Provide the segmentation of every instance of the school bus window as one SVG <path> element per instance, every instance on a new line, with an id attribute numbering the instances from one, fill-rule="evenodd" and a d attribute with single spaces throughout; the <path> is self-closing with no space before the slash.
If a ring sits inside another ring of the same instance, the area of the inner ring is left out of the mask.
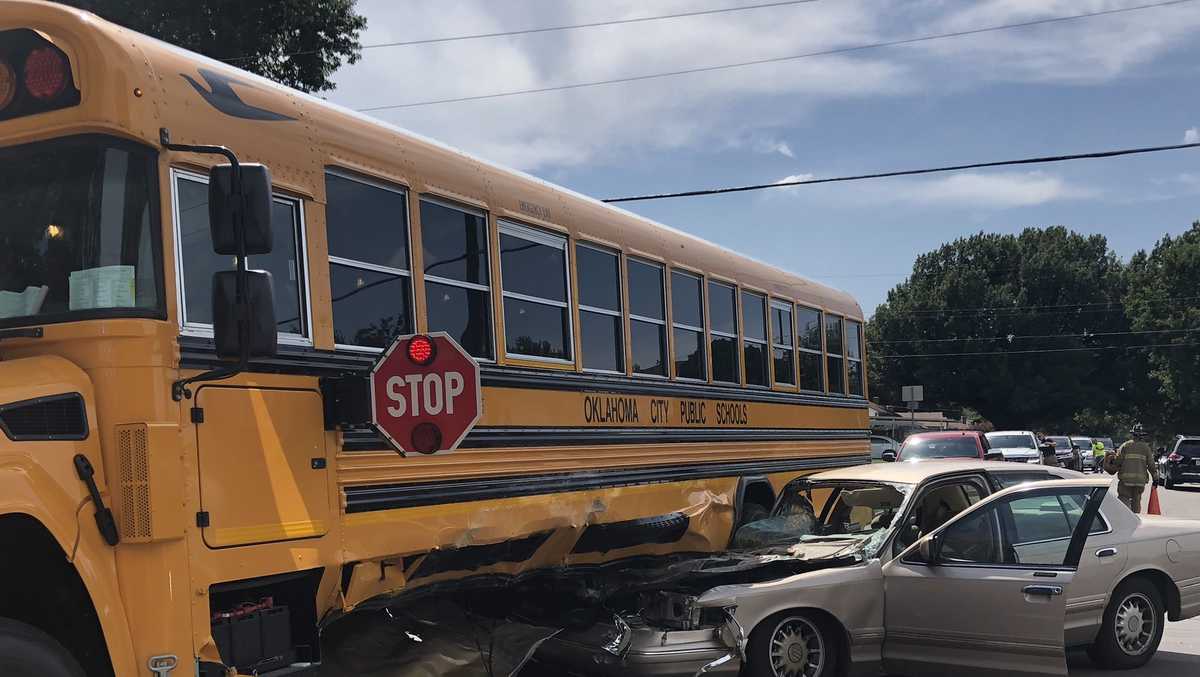
<path id="1" fill-rule="evenodd" d="M 488 237 L 486 216 L 479 211 L 447 204 L 424 197 L 420 202 L 421 235 L 426 295 L 427 326 L 430 332 L 445 331 L 474 357 L 489 360 L 494 359 Z"/>
<path id="2" fill-rule="evenodd" d="M 0 324 L 80 319 L 82 314 L 107 313 L 155 317 L 163 317 L 160 229 L 158 225 L 156 155 L 146 147 L 101 136 L 78 136 L 0 149 L 0 203 L 4 210 L 0 231 Z M 121 283 L 124 294 L 101 294 L 95 282 L 104 278 Z"/>
<path id="3" fill-rule="evenodd" d="M 800 386 L 802 390 L 817 391 L 824 391 L 822 342 L 821 338 L 822 326 L 821 312 L 818 310 L 797 306 L 797 333 L 799 341 L 800 361 Z"/>
<path id="4" fill-rule="evenodd" d="M 771 302 L 772 332 L 772 354 L 774 370 L 774 379 L 776 383 L 795 386 L 795 359 L 794 340 L 792 322 L 792 307 L 790 303 Z"/>
<path id="5" fill-rule="evenodd" d="M 633 372 L 641 375 L 667 376 L 666 363 L 666 333 L 663 267 L 655 264 L 628 259 L 628 273 L 632 362 Z"/>
<path id="6" fill-rule="evenodd" d="M 403 189 L 372 184 L 331 172 L 326 174 L 326 216 L 335 343 L 342 346 L 384 348 L 398 335 L 413 333 L 414 329 L 411 296 L 407 197 Z"/>
<path id="7" fill-rule="evenodd" d="M 767 386 L 767 346 L 765 310 L 765 298 L 749 292 L 742 292 L 743 350 L 746 367 L 746 385 Z"/>
<path id="8" fill-rule="evenodd" d="M 507 355 L 568 361 L 572 359 L 566 238 L 501 220 L 500 225 L 500 269 L 502 280 L 506 350 Z"/>
<path id="9" fill-rule="evenodd" d="M 698 380 L 706 380 L 706 369 L 702 290 L 700 277 L 680 271 L 671 271 L 671 282 L 673 338 L 674 359 L 677 377 Z"/>
<path id="10" fill-rule="evenodd" d="M 624 373 L 624 350 L 621 293 L 620 258 L 616 253 L 589 245 L 576 244 L 576 263 L 578 276 L 582 362 L 585 370 Z"/>
<path id="11" fill-rule="evenodd" d="M 213 253 L 209 223 L 207 178 L 175 172 L 176 224 L 182 284 L 181 290 L 184 328 L 191 331 L 211 332 L 211 281 L 214 272 L 233 269 L 234 259 Z M 247 257 L 247 266 L 271 273 L 278 330 L 282 341 L 308 343 L 309 329 L 302 216 L 299 201 L 276 195 L 271 212 L 274 246 L 270 254 Z"/>
<path id="12" fill-rule="evenodd" d="M 710 322 L 710 347 L 712 358 L 713 381 L 740 383 L 739 367 L 739 353 L 737 343 L 737 323 L 736 290 L 732 286 L 710 281 L 708 287 Z"/>
<path id="13" fill-rule="evenodd" d="M 862 324 L 858 322 L 847 320 L 846 325 L 846 349 L 849 377 L 848 390 L 849 394 L 861 396 L 865 393 L 863 380 L 864 372 L 862 356 Z"/>
<path id="14" fill-rule="evenodd" d="M 825 319 L 826 341 L 826 356 L 829 388 L 829 392 L 843 394 L 845 390 L 843 379 L 843 322 L 842 318 L 828 314 Z"/>

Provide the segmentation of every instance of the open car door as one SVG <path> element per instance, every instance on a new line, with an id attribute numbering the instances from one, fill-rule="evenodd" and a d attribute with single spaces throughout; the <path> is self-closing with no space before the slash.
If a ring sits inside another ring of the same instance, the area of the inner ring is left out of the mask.
<path id="1" fill-rule="evenodd" d="M 1074 577 L 1091 523 L 1107 490 L 1107 483 L 1094 479 L 1024 485 L 998 494 L 973 506 L 884 566 L 885 614 L 884 664 L 886 672 L 903 674 L 1039 676 L 1067 674 L 1064 644 L 1065 592 Z"/>

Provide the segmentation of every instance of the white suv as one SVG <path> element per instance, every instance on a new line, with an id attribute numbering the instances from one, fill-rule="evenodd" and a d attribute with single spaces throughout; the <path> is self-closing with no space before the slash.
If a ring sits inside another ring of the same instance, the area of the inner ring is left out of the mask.
<path id="1" fill-rule="evenodd" d="M 1038 447 L 1038 442 L 1034 433 L 1030 431 L 1016 431 L 1011 430 L 989 432 L 985 434 L 990 446 L 989 452 L 1001 452 L 1005 461 L 1038 464 L 1042 463 L 1041 453 Z"/>

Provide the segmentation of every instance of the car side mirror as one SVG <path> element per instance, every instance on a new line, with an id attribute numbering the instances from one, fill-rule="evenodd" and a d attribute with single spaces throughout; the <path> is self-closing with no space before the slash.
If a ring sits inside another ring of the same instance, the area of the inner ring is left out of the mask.
<path id="1" fill-rule="evenodd" d="M 989 451 L 985 454 L 984 459 L 988 461 L 1003 461 L 1004 457 L 1002 452 L 993 451 Z"/>
<path id="2" fill-rule="evenodd" d="M 242 358 L 244 349 L 246 358 L 275 357 L 277 350 L 277 330 L 273 299 L 273 285 L 270 273 L 263 271 L 245 271 L 245 292 L 244 301 L 247 311 L 243 315 L 238 299 L 238 271 L 221 271 L 214 274 L 212 292 L 213 326 L 215 347 L 219 358 Z"/>
<path id="3" fill-rule="evenodd" d="M 891 449 L 888 449 L 883 451 L 881 455 L 881 459 L 886 462 L 893 462 L 897 459 L 897 454 L 895 450 Z"/>
<path id="4" fill-rule="evenodd" d="M 941 542 L 939 536 L 935 534 L 927 537 L 921 540 L 918 545 L 918 551 L 922 562 L 931 566 L 936 565 L 940 552 L 940 548 Z"/>
<path id="5" fill-rule="evenodd" d="M 238 220 L 245 239 L 245 255 L 260 255 L 270 253 L 273 247 L 273 236 L 271 226 L 272 196 L 272 182 L 269 169 L 263 164 L 243 163 L 238 166 L 236 183 L 232 164 L 223 164 L 212 167 L 209 176 L 209 213 L 212 242 L 215 253 L 225 256 L 236 256 L 240 254 L 239 243 Z"/>

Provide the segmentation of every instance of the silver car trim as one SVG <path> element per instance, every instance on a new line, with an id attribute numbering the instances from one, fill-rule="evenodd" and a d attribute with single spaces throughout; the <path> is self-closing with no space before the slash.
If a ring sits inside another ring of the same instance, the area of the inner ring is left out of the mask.
<path id="1" fill-rule="evenodd" d="M 942 633 L 930 633 L 907 631 L 888 631 L 888 637 L 910 643 L 930 646 L 964 648 L 974 650 L 1016 650 L 1022 653 L 1058 657 L 1062 649 L 1061 645 L 1040 644 L 1027 642 L 1003 641 L 977 635 L 963 633 L 959 636 L 953 636 Z"/>
<path id="2" fill-rule="evenodd" d="M 694 673 L 694 677 L 698 677 L 709 672 L 714 669 L 731 661 L 737 658 L 736 653 L 730 652 L 704 665 Z"/>

